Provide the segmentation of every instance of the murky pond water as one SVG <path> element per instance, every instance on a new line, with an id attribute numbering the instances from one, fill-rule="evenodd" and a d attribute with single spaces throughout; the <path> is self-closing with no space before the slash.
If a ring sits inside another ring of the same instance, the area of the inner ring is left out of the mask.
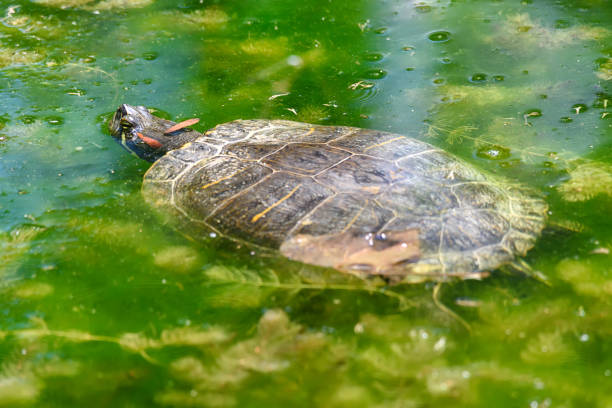
<path id="1" fill-rule="evenodd" d="M 612 7 L 607 0 L 373 1 L 315 0 L 304 1 L 112 0 L 13 0 L 0 2 L 0 406 L 72 407 L 361 406 L 612 407 L 612 159 Z M 485 280 L 418 284 L 389 287 L 262 256 L 224 242 L 195 244 L 162 224 L 144 205 L 139 190 L 148 164 L 125 153 L 107 134 L 105 123 L 120 103 L 143 104 L 174 120 L 199 117 L 198 131 L 238 118 L 282 118 L 324 124 L 349 125 L 404 133 L 436 145 L 486 170 L 541 191 L 549 206 L 549 226 L 522 263 L 533 270 L 529 276 L 512 269 L 495 271 Z"/>

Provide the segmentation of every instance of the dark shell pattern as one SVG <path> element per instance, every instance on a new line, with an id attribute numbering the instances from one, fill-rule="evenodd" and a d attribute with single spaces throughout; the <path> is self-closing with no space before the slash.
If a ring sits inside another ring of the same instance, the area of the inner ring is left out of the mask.
<path id="1" fill-rule="evenodd" d="M 303 262 L 374 275 L 386 275 L 399 282 L 409 276 L 477 278 L 523 254 L 533 246 L 545 223 L 546 204 L 522 187 L 487 175 L 455 157 L 431 145 L 413 138 L 386 132 L 349 127 L 323 126 L 280 120 L 239 120 L 220 125 L 183 147 L 168 153 L 156 162 L 146 174 L 143 189 L 147 201 L 167 214 L 178 217 L 183 230 L 199 237 L 220 235 L 257 246 L 280 250 L 287 257 Z"/>

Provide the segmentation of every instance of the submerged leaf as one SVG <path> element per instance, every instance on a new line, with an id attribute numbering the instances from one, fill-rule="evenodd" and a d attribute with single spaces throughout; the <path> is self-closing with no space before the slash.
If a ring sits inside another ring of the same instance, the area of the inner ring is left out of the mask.
<path id="1" fill-rule="evenodd" d="M 30 247 L 30 242 L 45 229 L 37 226 L 23 226 L 14 229 L 9 233 L 0 233 L 0 286 L 2 286 L 3 280 L 11 276 L 16 270 L 18 266 L 20 258 L 27 252 Z"/>
<path id="2" fill-rule="evenodd" d="M 600 162 L 593 162 L 579 165 L 574 170 L 570 171 L 570 179 L 557 188 L 565 200 L 574 202 L 577 201 L 586 201 L 600 194 L 603 194 L 612 197 L 612 165 Z"/>
<path id="3" fill-rule="evenodd" d="M 216 28 L 228 22 L 229 18 L 228 14 L 216 6 L 212 6 L 207 8 L 203 10 L 197 10 L 191 13 L 186 14 L 182 14 L 182 18 L 188 23 L 192 23 L 196 25 L 207 29 Z"/>
<path id="4" fill-rule="evenodd" d="M 187 246 L 169 246 L 162 249 L 154 254 L 154 261 L 155 265 L 170 271 L 178 273 L 188 273 L 197 269 L 201 264 L 201 258 L 198 252 L 194 248 Z"/>
<path id="5" fill-rule="evenodd" d="M 177 328 L 165 330 L 162 333 L 160 339 L 160 346 L 203 346 L 224 343 L 230 340 L 232 336 L 223 329 L 218 327 L 213 327 L 205 329 L 201 329 L 189 327 L 184 327 L 180 328 Z"/>
<path id="6" fill-rule="evenodd" d="M 240 49 L 245 53 L 252 56 L 271 58 L 277 59 L 287 54 L 288 50 L 288 39 L 285 37 L 279 37 L 275 38 L 249 39 L 240 44 Z"/>
<path id="7" fill-rule="evenodd" d="M 48 296 L 54 292 L 54 287 L 46 283 L 40 282 L 25 282 L 14 290 L 15 296 L 19 298 L 38 299 Z"/>
<path id="8" fill-rule="evenodd" d="M 609 30 L 603 27 L 599 27 L 583 25 L 579 25 L 563 28 L 546 27 L 542 22 L 532 19 L 528 13 L 520 13 L 509 15 L 503 23 L 499 27 L 497 34 L 493 35 L 489 41 L 522 50 L 527 50 L 531 48 L 557 48 L 583 41 L 603 40 L 610 34 Z"/>
<path id="9" fill-rule="evenodd" d="M 174 361 L 170 367 L 171 374 L 177 380 L 187 386 L 186 391 L 174 388 L 157 394 L 156 400 L 163 404 L 185 406 L 189 406 L 193 400 L 182 398 L 190 394 L 193 396 L 210 394 L 231 397 L 239 385 L 260 374 L 272 374 L 293 368 L 301 371 L 306 364 L 310 370 L 335 370 L 338 359 L 343 358 L 344 354 L 340 349 L 334 347 L 328 337 L 321 333 L 307 333 L 301 326 L 291 322 L 285 312 L 273 309 L 266 312 L 259 321 L 256 334 L 252 337 L 239 342 L 216 354 L 215 364 L 205 363 L 194 356 L 187 356 Z"/>
<path id="10" fill-rule="evenodd" d="M 48 6 L 64 8 L 73 7 L 77 7 L 85 5 L 90 3 L 95 0 L 32 0 L 36 3 Z"/>
<path id="11" fill-rule="evenodd" d="M 558 263 L 556 268 L 557 272 L 562 279 L 571 284 L 576 292 L 583 295 L 598 297 L 602 299 L 609 299 L 612 294 L 612 279 L 605 275 L 598 273 L 599 268 L 596 268 L 589 260 L 581 260 L 565 259 Z"/>
<path id="12" fill-rule="evenodd" d="M 530 364 L 555 365 L 565 362 L 575 357 L 575 352 L 565 341 L 561 332 L 557 330 L 552 332 L 544 332 L 539 334 L 528 342 L 526 347 L 520 354 L 522 360 Z"/>
<path id="13" fill-rule="evenodd" d="M 116 9 L 137 8 L 145 7 L 153 3 L 153 0 L 104 0 L 88 8 L 98 10 L 103 10 L 103 11 Z"/>
<path id="14" fill-rule="evenodd" d="M 42 384 L 34 378 L 30 376 L 15 376 L 13 377 L 0 377 L 0 407 L 4 407 L 11 408 L 33 403 L 37 400 L 42 388 Z"/>
<path id="15" fill-rule="evenodd" d="M 36 51 L 28 50 L 21 50 L 9 48 L 0 48 L 0 68 L 10 67 L 17 65 L 28 65 L 36 63 L 41 61 L 44 57 L 44 55 Z"/>
<path id="16" fill-rule="evenodd" d="M 596 73 L 596 74 L 599 78 L 604 80 L 607 81 L 612 80 L 612 58 L 608 58 L 604 63 L 600 64 L 599 68 Z"/>

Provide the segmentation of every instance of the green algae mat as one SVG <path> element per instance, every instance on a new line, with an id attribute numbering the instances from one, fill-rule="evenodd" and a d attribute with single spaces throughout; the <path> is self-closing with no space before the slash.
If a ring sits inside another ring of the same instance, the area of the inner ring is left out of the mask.
<path id="1" fill-rule="evenodd" d="M 0 3 L 0 407 L 358 407 L 612 407 L 612 83 L 612 6 L 607 0 L 439 1 L 386 0 L 230 1 L 186 0 L 14 0 Z M 484 171 L 521 183 L 540 193 L 548 205 L 548 224 L 534 248 L 513 267 L 496 270 L 483 280 L 427 282 L 389 286 L 376 279 L 364 280 L 279 259 L 216 238 L 205 244 L 190 241 L 167 226 L 146 207 L 139 189 L 149 164 L 127 154 L 109 135 L 105 125 L 121 103 L 149 106 L 158 115 L 177 122 L 198 116 L 198 132 L 238 118 L 289 119 L 325 125 L 356 126 L 412 135 L 456 155 Z"/>

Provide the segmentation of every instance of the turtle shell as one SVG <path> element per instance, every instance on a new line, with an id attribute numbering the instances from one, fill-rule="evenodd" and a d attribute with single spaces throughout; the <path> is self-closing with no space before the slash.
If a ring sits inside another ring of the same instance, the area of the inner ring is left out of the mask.
<path id="1" fill-rule="evenodd" d="M 477 277 L 523 254 L 532 247 L 545 222 L 546 204 L 521 187 L 486 174 L 457 158 L 431 145 L 407 136 L 385 132 L 351 127 L 321 126 L 281 120 L 239 120 L 220 125 L 180 148 L 169 152 L 155 163 L 145 175 L 143 189 L 147 201 L 179 223 L 182 230 L 199 238 L 218 235 L 249 244 L 276 250 L 297 261 L 366 274 L 383 275 L 399 281 L 412 276 L 425 276 L 440 280 L 450 276 Z"/>

